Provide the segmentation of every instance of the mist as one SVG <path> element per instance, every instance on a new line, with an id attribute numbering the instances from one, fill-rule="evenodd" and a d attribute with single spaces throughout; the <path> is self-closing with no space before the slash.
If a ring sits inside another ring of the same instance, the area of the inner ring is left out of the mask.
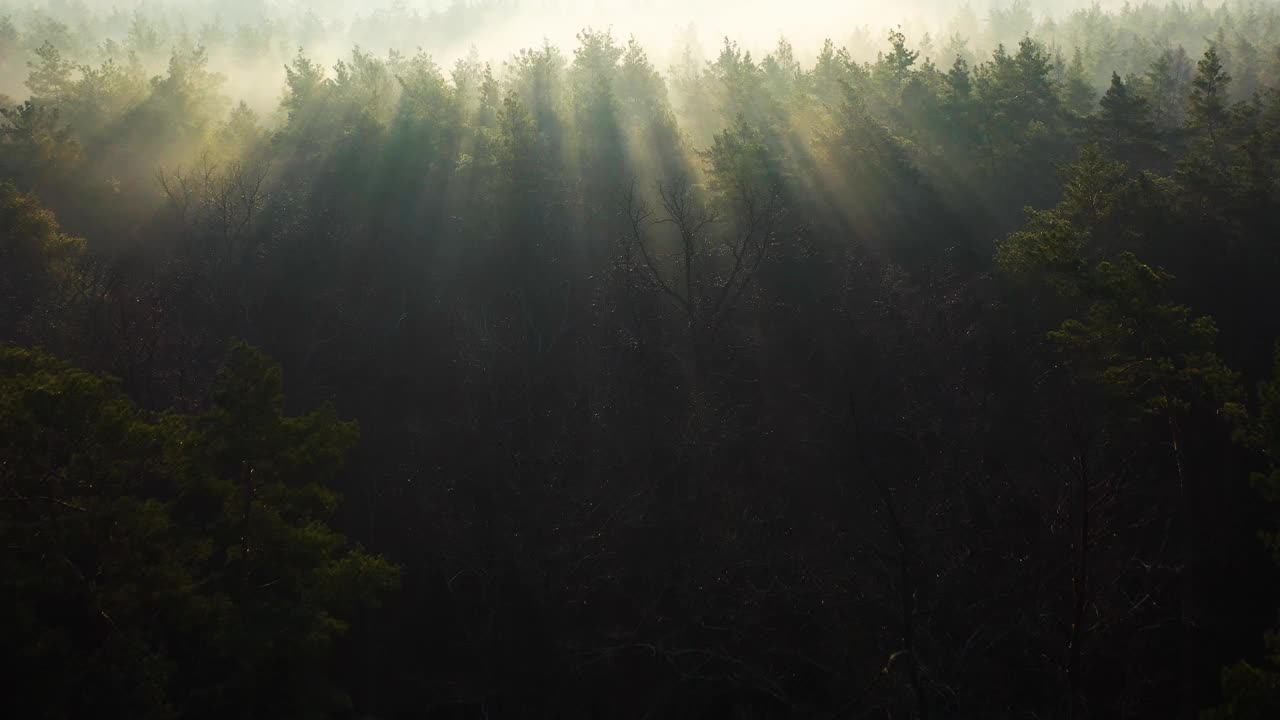
<path id="1" fill-rule="evenodd" d="M 1256 720 L 1280 715 L 1280 557 L 1280 0 L 1205 2 L 743 2 L 471 0 L 463 2 L 0 0 L 0 608 L 6 708 L 18 718 L 589 720 L 785 720 L 986 718 Z"/>
<path id="2" fill-rule="evenodd" d="M 148 73 L 163 71 L 169 49 L 209 45 L 212 66 L 226 76 L 229 95 L 261 111 L 270 111 L 278 101 L 286 63 L 298 48 L 328 66 L 344 58 L 353 46 L 382 56 L 391 51 L 411 54 L 422 49 L 445 68 L 474 51 L 487 60 L 500 64 L 518 49 L 551 45 L 569 49 L 582 29 L 592 28 L 639 41 L 664 70 L 692 45 L 700 57 L 715 55 L 725 37 L 762 58 L 784 37 L 803 61 L 811 63 L 826 38 L 846 47 L 857 61 L 873 60 L 888 29 L 901 28 L 914 39 L 928 35 L 938 41 L 960 32 L 974 52 L 988 51 L 1000 43 L 1013 44 L 1043 23 L 1061 20 L 1080 11 L 1109 12 L 1126 6 L 1121 2 L 1065 2 L 961 3 L 939 0 L 913 0 L 894 4 L 816 0 L 782 3 L 754 0 L 739 2 L 677 2 L 673 0 L 581 0 L 529 2 L 502 0 L 467 2 L 284 2 L 260 0 L 220 3 L 181 1 L 122 3 L 109 0 L 59 0 L 35 3 L 0 2 L 0 13 L 28 29 L 23 44 L 26 52 L 9 52 L 8 69 L 0 78 L 0 92 L 20 99 L 25 91 L 22 66 L 45 38 L 56 41 L 72 61 L 94 63 L 112 53 L 103 43 L 126 47 L 130 30 L 141 17 L 156 43 L 141 54 Z M 935 57 L 935 61 L 948 64 L 953 58 Z M 939 42 L 935 55 L 945 51 Z"/>

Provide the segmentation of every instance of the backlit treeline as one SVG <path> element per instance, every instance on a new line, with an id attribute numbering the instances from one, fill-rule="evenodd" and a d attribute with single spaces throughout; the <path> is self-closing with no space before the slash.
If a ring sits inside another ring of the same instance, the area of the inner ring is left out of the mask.
<path id="1" fill-rule="evenodd" d="M 931 27 L 832 27 L 833 41 L 755 48 L 693 28 L 652 47 L 618 26 L 496 54 L 431 51 L 474 42 L 516 10 L 488 2 L 330 18 L 242 2 L 222 15 L 176 5 L 101 12 L 67 4 L 0 11 L 0 342 L 0 569 L 14 713 L 42 717 L 809 717 L 1266 718 L 1277 709 L 1280 666 L 1263 642 L 1280 606 L 1274 557 L 1280 463 L 1280 313 L 1280 5 L 1240 2 L 1043 12 L 1025 3 L 956 11 Z"/>

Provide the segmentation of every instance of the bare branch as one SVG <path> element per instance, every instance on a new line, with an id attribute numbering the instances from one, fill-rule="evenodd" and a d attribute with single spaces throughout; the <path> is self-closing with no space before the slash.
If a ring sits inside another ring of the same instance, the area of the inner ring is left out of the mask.
<path id="1" fill-rule="evenodd" d="M 647 245 L 645 227 L 652 224 L 649 220 L 653 212 L 644 200 L 637 195 L 634 178 L 622 196 L 628 219 L 630 234 L 629 242 L 640 254 L 648 271 L 649 281 L 656 287 L 676 300 L 685 310 L 687 314 L 692 314 L 691 299 L 679 293 L 670 286 L 663 277 L 654 258 Z"/>

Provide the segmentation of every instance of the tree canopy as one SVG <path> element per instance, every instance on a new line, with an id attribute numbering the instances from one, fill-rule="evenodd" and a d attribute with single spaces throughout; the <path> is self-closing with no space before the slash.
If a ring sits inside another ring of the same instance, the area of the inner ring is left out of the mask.
<path id="1" fill-rule="evenodd" d="M 988 7 L 850 9 L 833 3 L 646 4 L 646 16 L 509 0 L 335 4 L 153 2 L 122 10 L 98 2 L 0 3 L 0 598 L 12 713 L 30 717 L 599 718 L 1269 718 L 1277 714 L 1280 340 L 1280 6 L 1273 0 L 1198 4 L 1002 1 Z"/>

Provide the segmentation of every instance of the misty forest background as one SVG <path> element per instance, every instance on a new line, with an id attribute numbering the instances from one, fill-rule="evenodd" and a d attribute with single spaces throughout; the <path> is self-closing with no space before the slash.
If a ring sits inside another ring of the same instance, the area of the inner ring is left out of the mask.
<path id="1" fill-rule="evenodd" d="M 1062 8 L 1004 1 L 987 9 L 944 3 L 934 25 L 830 26 L 831 40 L 755 48 L 681 24 L 652 53 L 624 27 L 580 29 L 576 40 L 433 61 L 432 47 L 468 45 L 521 10 L 513 2 L 462 2 L 428 11 L 400 4 L 344 16 L 262 3 L 149 3 L 121 10 L 61 0 L 0 8 L 0 605 L 6 713 L 15 718 L 1280 718 L 1280 584 L 1280 360 L 1280 5 L 1273 1 Z"/>

